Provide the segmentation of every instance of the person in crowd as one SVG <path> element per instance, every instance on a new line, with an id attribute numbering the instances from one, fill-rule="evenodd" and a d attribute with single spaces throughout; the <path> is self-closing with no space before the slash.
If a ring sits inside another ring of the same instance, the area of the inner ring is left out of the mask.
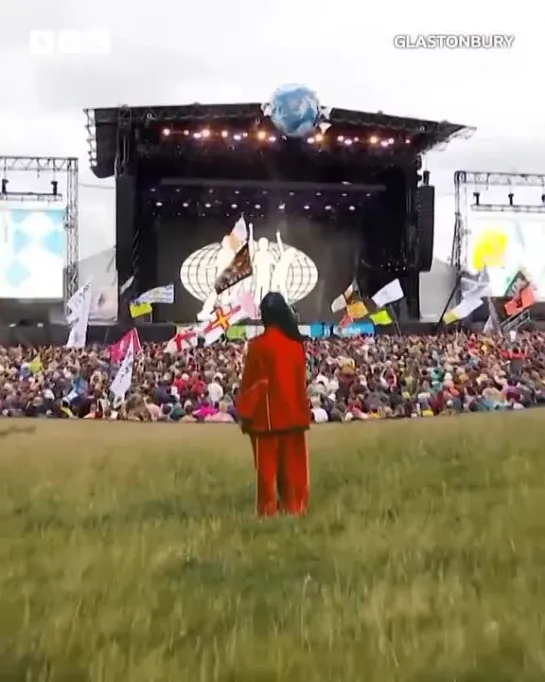
<path id="1" fill-rule="evenodd" d="M 310 425 L 311 416 L 307 395 L 306 360 L 303 342 L 293 312 L 279 292 L 270 292 L 262 300 L 260 310 L 265 332 L 251 341 L 245 361 L 240 390 L 236 407 L 244 432 L 250 434 L 257 476 L 257 513 L 263 516 L 274 516 L 279 509 L 290 514 L 300 515 L 306 513 L 309 493 L 309 472 L 306 433 Z M 278 503 L 277 489 L 280 497 Z"/>
<path id="2" fill-rule="evenodd" d="M 304 341 L 306 396 L 309 417 L 315 425 L 451 415 L 475 412 L 531 409 L 545 404 L 545 333 L 537 331 L 519 332 L 515 343 L 504 337 L 462 332 L 432 336 L 331 338 Z M 0 346 L 0 418 L 91 419 L 180 423 L 205 423 L 217 414 L 216 423 L 240 422 L 237 407 L 246 350 L 244 341 L 223 341 L 207 348 L 197 348 L 175 355 L 164 354 L 164 344 L 144 343 L 135 363 L 132 387 L 123 405 L 115 407 L 109 388 L 117 367 L 110 363 L 108 347 L 93 346 L 79 351 L 58 347 L 26 348 Z M 40 364 L 33 362 L 39 356 Z"/>

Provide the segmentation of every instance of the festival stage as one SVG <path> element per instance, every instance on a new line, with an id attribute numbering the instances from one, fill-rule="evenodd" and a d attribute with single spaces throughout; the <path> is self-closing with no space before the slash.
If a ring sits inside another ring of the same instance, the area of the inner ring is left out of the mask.
<path id="1" fill-rule="evenodd" d="M 340 316 L 331 312 L 331 301 L 355 280 L 362 294 L 371 296 L 395 278 L 400 278 L 406 296 L 395 312 L 401 324 L 420 319 L 419 274 L 431 267 L 433 244 L 433 212 L 434 192 L 426 174 L 420 174 L 422 153 L 466 130 L 458 125 L 332 108 L 326 127 L 296 139 L 282 137 L 257 103 L 244 104 L 98 109 L 88 113 L 93 144 L 90 164 L 97 177 L 116 176 L 117 232 L 117 267 L 120 282 L 134 275 L 135 285 L 131 295 L 136 296 L 152 288 L 175 283 L 174 303 L 154 306 L 154 322 L 180 321 L 191 325 L 214 289 L 227 238 L 241 216 L 251 230 L 247 238 L 253 256 L 252 295 L 260 288 L 260 272 L 273 273 L 302 324 L 337 324 Z"/>

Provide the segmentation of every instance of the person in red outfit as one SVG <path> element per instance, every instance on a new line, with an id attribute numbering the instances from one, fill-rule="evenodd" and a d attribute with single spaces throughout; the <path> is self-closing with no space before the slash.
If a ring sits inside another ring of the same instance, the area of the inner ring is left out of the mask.
<path id="1" fill-rule="evenodd" d="M 309 492 L 309 474 L 306 432 L 310 426 L 311 415 L 307 395 L 306 362 L 303 342 L 293 313 L 280 293 L 270 292 L 264 298 L 260 307 L 264 333 L 250 341 L 248 348 L 237 405 L 237 412 L 241 420 L 243 432 L 250 436 L 252 445 L 257 476 L 257 513 L 267 517 L 276 514 L 279 510 L 290 514 L 301 515 L 307 511 Z"/>

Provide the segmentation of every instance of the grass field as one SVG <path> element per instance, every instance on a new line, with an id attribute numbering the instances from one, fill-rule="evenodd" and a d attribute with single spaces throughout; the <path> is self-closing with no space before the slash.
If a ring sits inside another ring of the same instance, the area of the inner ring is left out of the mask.
<path id="1" fill-rule="evenodd" d="M 7 434 L 11 421 L 0 425 L 0 681 L 11 682 L 544 682 L 545 670 L 545 412 L 538 411 L 521 414 L 481 415 L 420 421 L 318 427 L 310 433 L 312 489 L 310 515 L 305 519 L 278 518 L 261 521 L 254 517 L 254 476 L 249 445 L 234 427 L 218 426 L 20 422 L 35 431 Z"/>

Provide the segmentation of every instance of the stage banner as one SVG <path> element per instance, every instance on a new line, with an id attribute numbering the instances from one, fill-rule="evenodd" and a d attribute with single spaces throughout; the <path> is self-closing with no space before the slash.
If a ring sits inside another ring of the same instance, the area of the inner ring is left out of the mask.
<path id="1" fill-rule="evenodd" d="M 338 318 L 331 310 L 331 301 L 352 281 L 361 240 L 361 230 L 349 220 L 341 225 L 335 221 L 321 222 L 299 217 L 281 219 L 259 217 L 254 224 L 248 223 L 247 247 L 252 266 L 252 276 L 239 282 L 216 297 L 215 284 L 218 277 L 231 262 L 236 254 L 227 236 L 237 218 L 233 220 L 215 218 L 159 219 L 157 226 L 158 243 L 157 254 L 157 270 L 162 276 L 158 284 L 175 282 L 175 301 L 173 306 L 157 306 L 155 310 L 157 321 L 176 319 L 191 322 L 205 309 L 218 303 L 225 305 L 242 293 L 251 292 L 258 305 L 268 291 L 279 291 L 296 311 L 300 324 L 310 324 L 317 319 L 332 325 Z"/>

